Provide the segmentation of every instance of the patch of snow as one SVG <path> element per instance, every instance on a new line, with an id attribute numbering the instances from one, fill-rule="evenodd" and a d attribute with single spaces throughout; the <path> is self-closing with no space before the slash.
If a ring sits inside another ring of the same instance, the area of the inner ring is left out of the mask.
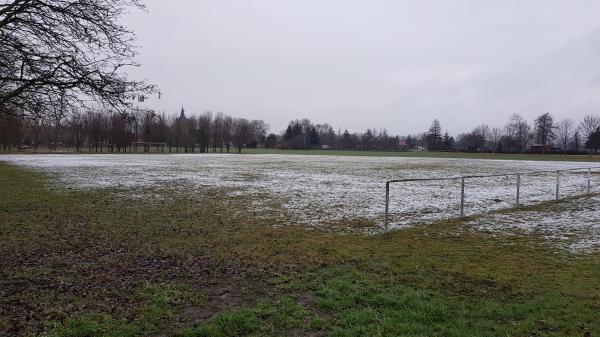
<path id="1" fill-rule="evenodd" d="M 557 170 L 593 166 L 589 163 L 455 159 L 427 158 L 273 155 L 199 154 L 143 155 L 112 154 L 82 155 L 2 155 L 0 159 L 9 163 L 42 171 L 54 176 L 68 187 L 81 189 L 110 188 L 138 191 L 147 187 L 172 186 L 186 193 L 202 193 L 208 188 L 221 188 L 228 193 L 257 199 L 257 207 L 268 197 L 283 201 L 283 206 L 293 222 L 316 226 L 329 221 L 351 218 L 372 219 L 381 226 L 383 220 L 385 193 L 385 182 L 393 179 L 447 177 L 466 175 L 514 173 L 519 172 Z M 398 183 L 390 186 L 390 216 L 392 228 L 421 223 L 428 223 L 459 215 L 460 195 L 460 180 L 446 181 Z M 467 179 L 465 190 L 465 215 L 479 214 L 514 206 L 516 195 L 516 176 L 507 177 Z M 522 176 L 521 203 L 525 205 L 554 199 L 556 173 Z M 561 173 L 561 197 L 584 193 L 587 186 L 587 173 L 582 171 Z M 557 223 L 570 221 L 567 215 L 547 219 L 545 214 L 534 214 L 531 218 L 545 219 L 544 225 L 555 229 Z M 594 174 L 592 184 L 594 191 L 600 191 L 600 175 Z M 600 212 L 594 208 L 586 211 L 600 217 Z"/>
<path id="2" fill-rule="evenodd" d="M 556 243 L 570 251 L 576 252 L 596 250 L 600 249 L 600 196 L 595 196 L 570 200 L 563 203 L 546 206 L 541 210 L 532 211 L 522 210 L 501 214 L 486 215 L 473 221 L 467 222 L 467 226 L 486 231 L 510 233 L 518 232 L 525 233 L 536 233 Z"/>

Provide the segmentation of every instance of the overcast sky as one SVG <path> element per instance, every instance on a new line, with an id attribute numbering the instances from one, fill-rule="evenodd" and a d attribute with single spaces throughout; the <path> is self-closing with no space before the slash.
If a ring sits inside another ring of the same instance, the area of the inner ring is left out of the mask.
<path id="1" fill-rule="evenodd" d="M 600 1 L 523 1 L 493 1 L 305 0 L 212 0 L 149 0 L 148 13 L 134 12 L 124 20 L 137 34 L 142 66 L 131 73 L 137 78 L 146 78 L 160 86 L 163 98 L 147 103 L 154 109 L 177 114 L 182 105 L 188 113 L 211 110 L 251 119 L 263 119 L 269 123 L 273 132 L 280 132 L 291 119 L 305 118 L 354 131 L 384 127 L 394 133 L 406 134 L 426 131 L 434 117 L 440 119 L 443 128 L 453 133 L 462 132 L 484 122 L 492 126 L 502 126 L 511 114 L 517 112 L 531 120 L 538 114 L 549 111 L 558 119 L 569 117 L 577 120 L 586 114 L 600 112 Z"/>

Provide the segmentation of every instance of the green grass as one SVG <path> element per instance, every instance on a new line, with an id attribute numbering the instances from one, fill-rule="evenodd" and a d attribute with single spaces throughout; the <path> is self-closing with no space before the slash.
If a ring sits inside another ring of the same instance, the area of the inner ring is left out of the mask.
<path id="1" fill-rule="evenodd" d="M 68 317 L 63 322 L 55 322 L 47 337 L 82 337 L 86 336 L 103 337 L 130 337 L 148 335 L 157 332 L 159 326 L 172 319 L 174 314 L 173 308 L 179 303 L 189 302 L 194 303 L 201 303 L 200 299 L 183 286 L 177 285 L 151 285 L 138 290 L 134 295 L 135 299 L 140 300 L 140 306 L 135 314 L 133 319 L 129 319 L 124 316 L 95 311 L 91 311 Z"/>
<path id="2" fill-rule="evenodd" d="M 67 319 L 64 323 L 57 326 L 49 335 L 51 337 L 79 337 L 84 336 L 107 337 L 130 337 L 139 336 L 142 332 L 140 329 L 124 320 L 115 318 L 106 314 L 98 313 L 88 313 L 76 317 Z"/>
<path id="3" fill-rule="evenodd" d="M 592 320 L 598 307 L 586 309 L 574 304 L 558 293 L 533 293 L 529 291 L 496 290 L 490 280 L 489 289 L 479 289 L 479 294 L 474 296 L 417 288 L 398 283 L 378 280 L 379 275 L 352 267 L 344 266 L 325 270 L 310 275 L 310 280 L 303 280 L 314 292 L 314 301 L 308 310 L 286 298 L 282 304 L 270 305 L 263 303 L 253 307 L 234 310 L 217 316 L 208 322 L 179 332 L 177 336 L 186 337 L 279 336 L 290 330 L 295 332 L 289 335 L 368 336 L 547 336 L 581 335 L 587 331 L 598 331 L 597 321 L 588 325 L 582 322 L 582 313 L 587 312 L 588 318 Z"/>
<path id="4" fill-rule="evenodd" d="M 175 334 L 180 337 L 207 337 L 211 336 L 218 337 L 251 336 L 277 336 L 290 329 L 298 329 L 300 328 L 307 313 L 303 307 L 290 298 L 283 298 L 276 303 L 261 303 L 252 307 L 245 308 L 234 310 L 218 315 L 210 321 L 191 328 L 186 329 Z"/>
<path id="5" fill-rule="evenodd" d="M 0 163 L 0 279 L 3 295 L 0 299 L 0 332 L 12 336 L 248 336 L 580 336 L 600 334 L 600 287 L 600 254 L 571 254 L 563 252 L 536 236 L 491 236 L 463 228 L 461 221 L 453 220 L 376 235 L 340 234 L 305 229 L 300 226 L 278 226 L 278 213 L 268 219 L 252 217 L 250 200 L 223 195 L 216 191 L 198 197 L 180 196 L 167 188 L 151 191 L 165 196 L 164 200 L 143 202 L 128 199 L 110 190 L 87 192 L 62 189 L 49 185 L 45 176 Z"/>
<path id="6" fill-rule="evenodd" d="M 243 149 L 243 153 L 250 154 L 276 154 L 299 155 L 319 155 L 342 156 L 362 156 L 385 157 L 427 158 L 453 158 L 476 159 L 514 160 L 551 161 L 569 161 L 596 162 L 600 161 L 600 155 L 575 155 L 553 154 L 526 154 L 478 153 L 456 152 L 441 152 L 417 151 L 403 152 L 381 151 L 363 151 L 323 150 L 291 150 L 269 149 L 250 149 Z"/>

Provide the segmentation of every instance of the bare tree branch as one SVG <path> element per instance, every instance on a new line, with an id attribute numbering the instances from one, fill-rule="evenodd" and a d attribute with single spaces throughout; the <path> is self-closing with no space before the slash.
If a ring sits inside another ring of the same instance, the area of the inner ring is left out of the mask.
<path id="1" fill-rule="evenodd" d="M 127 68 L 139 66 L 134 59 L 138 52 L 134 44 L 136 35 L 118 22 L 129 8 L 146 9 L 139 0 L 0 0 L 0 106 L 5 113 L 41 114 L 40 106 L 51 104 L 60 100 L 66 100 L 68 105 L 83 107 L 90 103 L 100 104 L 123 112 L 136 100 L 143 100 L 146 96 L 155 92 L 157 88 L 143 81 L 129 80 L 126 73 Z"/>

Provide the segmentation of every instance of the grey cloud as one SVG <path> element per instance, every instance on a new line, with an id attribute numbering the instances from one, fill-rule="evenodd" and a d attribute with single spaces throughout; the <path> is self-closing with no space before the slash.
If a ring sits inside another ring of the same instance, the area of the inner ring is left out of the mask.
<path id="1" fill-rule="evenodd" d="M 444 127 L 455 133 L 485 122 L 500 126 L 513 112 L 520 112 L 531 119 L 538 113 L 550 111 L 558 118 L 567 117 L 577 118 L 598 109 L 600 68 L 597 62 L 599 33 L 596 13 L 600 12 L 600 3 L 596 1 L 354 1 L 331 0 L 319 1 L 215 1 L 153 0 L 148 3 L 149 13 L 133 13 L 126 21 L 138 34 L 143 66 L 131 73 L 135 76 L 147 78 L 159 84 L 164 94 L 161 100 L 152 100 L 149 105 L 159 110 L 175 113 L 182 104 L 188 111 L 219 110 L 235 115 L 267 120 L 274 130 L 280 130 L 291 119 L 304 117 L 357 131 L 370 127 L 385 127 L 392 132 L 413 133 L 426 129 L 433 118 L 440 118 Z"/>

